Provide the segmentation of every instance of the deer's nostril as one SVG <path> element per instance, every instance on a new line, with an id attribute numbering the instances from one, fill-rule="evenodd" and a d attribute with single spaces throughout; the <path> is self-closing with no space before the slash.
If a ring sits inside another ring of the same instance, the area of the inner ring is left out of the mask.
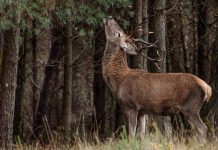
<path id="1" fill-rule="evenodd" d="M 113 19 L 113 17 L 111 16 L 106 17 L 109 19 Z"/>
<path id="2" fill-rule="evenodd" d="M 103 21 L 104 24 L 107 25 L 108 19 L 106 18 L 104 18 Z"/>

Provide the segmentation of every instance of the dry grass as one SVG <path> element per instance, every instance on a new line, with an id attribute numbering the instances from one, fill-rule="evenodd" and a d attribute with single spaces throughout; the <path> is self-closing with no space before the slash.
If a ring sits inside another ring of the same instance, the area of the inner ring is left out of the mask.
<path id="1" fill-rule="evenodd" d="M 79 139 L 71 145 L 66 145 L 62 143 L 56 142 L 52 144 L 47 145 L 43 147 L 39 144 L 38 143 L 30 145 L 26 145 L 20 144 L 19 143 L 14 146 L 15 149 L 24 150 L 28 149 L 29 150 L 42 150 L 40 149 L 51 150 L 53 149 L 58 150 L 70 150 L 68 149 L 77 150 L 217 150 L 218 148 L 218 142 L 216 141 L 209 141 L 205 143 L 201 143 L 195 139 L 189 139 L 188 141 L 184 139 L 178 141 L 178 139 L 168 139 L 158 132 L 159 133 L 145 135 L 145 140 L 141 141 L 137 138 L 128 139 L 126 134 L 122 133 L 119 138 L 112 138 L 105 140 L 107 141 L 102 142 L 101 143 L 97 136 L 93 142 L 88 142 L 79 140 Z"/>
<path id="2" fill-rule="evenodd" d="M 122 138 L 118 140 L 112 139 L 108 139 L 106 142 L 102 143 L 95 144 L 85 143 L 77 143 L 74 148 L 80 150 L 217 150 L 218 148 L 218 143 L 216 142 L 208 142 L 204 144 L 199 142 L 195 139 L 191 139 L 187 142 L 186 140 L 181 140 L 176 142 L 172 140 L 166 139 L 165 137 L 157 135 L 158 134 L 151 134 L 147 136 L 143 139 L 145 140 L 141 141 L 138 139 L 132 139 Z"/>

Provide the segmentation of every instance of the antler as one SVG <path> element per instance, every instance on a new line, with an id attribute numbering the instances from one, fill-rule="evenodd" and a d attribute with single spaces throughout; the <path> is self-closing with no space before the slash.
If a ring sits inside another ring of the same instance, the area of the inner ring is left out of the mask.
<path id="1" fill-rule="evenodd" d="M 154 42 L 155 43 L 150 43 L 145 41 L 142 39 L 132 39 L 137 42 L 141 42 L 147 46 L 140 49 L 139 48 L 139 52 L 142 52 L 140 54 L 147 59 L 153 62 L 156 67 L 157 67 L 160 72 L 161 70 L 161 69 L 159 65 L 158 64 L 161 60 L 162 62 L 161 54 L 160 56 L 158 49 L 156 52 L 156 56 L 157 54 L 158 58 L 152 58 L 143 53 L 144 52 L 142 51 L 148 47 L 156 47 L 156 45 L 158 41 Z"/>
<path id="2" fill-rule="evenodd" d="M 133 37 L 134 36 L 136 32 L 141 31 L 142 32 L 142 36 L 145 35 L 153 34 L 155 32 L 151 32 L 147 31 L 146 32 L 143 30 L 141 25 L 140 25 L 136 27 L 130 32 L 130 36 Z"/>
<path id="3" fill-rule="evenodd" d="M 153 43 L 148 42 L 140 38 L 136 38 L 136 39 L 132 37 L 132 40 L 136 42 L 141 42 L 141 43 L 146 45 L 146 47 L 143 47 L 138 50 L 140 52 L 141 52 L 140 54 L 147 59 L 153 62 L 156 67 L 157 67 L 160 72 L 161 70 L 161 69 L 159 65 L 158 64 L 162 59 L 157 49 L 157 51 L 156 51 L 158 58 L 154 59 L 156 58 L 152 58 L 143 53 L 142 51 L 147 48 L 150 47 L 156 47 L 156 45 L 158 42 L 158 40 Z M 140 26 L 139 27 L 135 29 L 135 31 L 140 30 L 142 30 Z M 148 33 L 143 33 L 146 34 L 153 34 L 153 32 L 146 32 Z"/>
<path id="4" fill-rule="evenodd" d="M 157 63 L 161 61 L 162 59 L 163 58 L 159 57 L 155 59 L 148 56 L 143 53 L 140 54 L 149 60 L 155 63 Z"/>
<path id="5" fill-rule="evenodd" d="M 133 37 L 132 40 L 136 42 L 140 42 L 144 44 L 148 47 L 156 47 L 156 45 L 158 41 L 157 41 L 153 43 L 147 42 L 142 39 L 138 38 L 134 39 Z M 146 48 L 141 48 L 140 51 L 144 49 Z"/>
<path id="6" fill-rule="evenodd" d="M 153 62 L 156 67 L 157 67 L 160 72 L 161 70 L 161 69 L 159 65 L 158 64 L 161 60 L 162 62 L 162 59 L 158 51 L 157 52 L 158 58 L 155 59 L 150 57 L 143 53 L 141 53 L 142 56 Z"/>

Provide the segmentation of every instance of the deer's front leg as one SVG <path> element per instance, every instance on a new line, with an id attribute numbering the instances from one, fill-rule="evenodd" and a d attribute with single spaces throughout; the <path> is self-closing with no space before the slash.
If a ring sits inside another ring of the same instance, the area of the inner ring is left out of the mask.
<path id="1" fill-rule="evenodd" d="M 132 110 L 127 110 L 126 113 L 128 121 L 128 127 L 129 137 L 135 137 L 136 129 L 137 125 L 137 121 L 138 111 Z"/>

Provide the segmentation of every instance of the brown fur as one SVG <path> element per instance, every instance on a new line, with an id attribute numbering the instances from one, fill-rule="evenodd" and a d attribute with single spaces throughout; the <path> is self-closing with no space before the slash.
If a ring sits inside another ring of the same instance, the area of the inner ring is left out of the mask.
<path id="1" fill-rule="evenodd" d="M 106 34 L 107 38 L 107 43 L 103 59 L 103 75 L 106 82 L 112 91 L 118 98 L 119 102 L 127 116 L 129 120 L 129 126 L 130 134 L 135 134 L 135 127 L 136 123 L 132 123 L 138 119 L 134 117 L 140 114 L 150 113 L 162 115 L 178 114 L 180 112 L 184 114 L 194 125 L 197 129 L 201 135 L 205 135 L 207 131 L 206 127 L 201 120 L 199 116 L 199 112 L 201 108 L 204 101 L 209 101 L 211 94 L 211 87 L 201 79 L 191 74 L 185 73 L 148 73 L 142 70 L 134 69 L 130 69 L 127 64 L 127 59 L 126 52 L 121 48 L 119 44 L 119 40 L 109 36 L 114 34 L 110 33 L 107 33 L 108 31 L 112 32 L 117 30 L 121 32 L 120 28 L 116 28 L 117 24 L 115 21 L 109 19 L 107 23 L 112 23 L 105 25 Z M 133 42 L 129 37 L 124 34 L 123 38 L 127 38 L 130 43 L 135 46 Z M 109 30 L 106 28 L 113 28 Z M 137 52 L 137 49 L 134 50 Z M 116 24 L 115 26 L 112 25 Z"/>

